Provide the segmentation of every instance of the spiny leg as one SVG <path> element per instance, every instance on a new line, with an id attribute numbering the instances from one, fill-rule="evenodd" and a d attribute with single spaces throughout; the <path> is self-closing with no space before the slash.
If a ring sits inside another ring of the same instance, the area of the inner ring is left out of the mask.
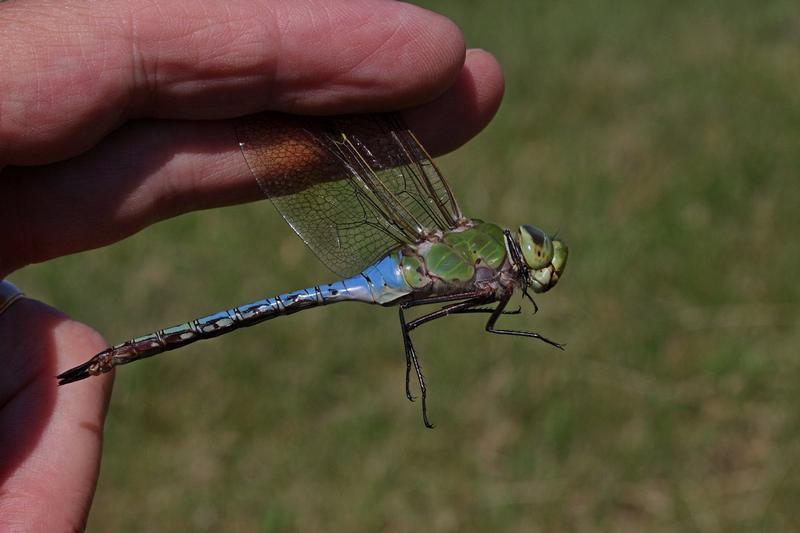
<path id="1" fill-rule="evenodd" d="M 457 314 L 470 312 L 472 307 L 485 304 L 486 300 L 470 300 L 445 306 L 435 311 L 417 318 L 407 324 L 408 332 L 428 322 L 445 317 L 451 314 Z M 479 312 L 489 312 L 494 313 L 494 309 L 487 309 Z"/>
<path id="2" fill-rule="evenodd" d="M 410 370 L 413 365 L 419 383 L 422 402 L 423 420 L 426 427 L 433 428 L 427 416 L 427 389 L 416 352 L 410 337 L 410 331 L 424 323 L 473 306 L 487 303 L 491 300 L 484 291 L 472 291 L 456 295 L 438 296 L 422 299 L 409 301 L 401 303 L 399 307 L 399 314 L 406 358 L 406 374 L 405 379 L 406 395 L 409 400 L 415 400 L 410 391 Z M 430 314 L 420 317 L 410 322 L 405 322 L 404 310 L 411 307 L 440 302 L 445 302 L 464 299 L 468 297 L 468 300 L 447 306 Z"/>
<path id="3" fill-rule="evenodd" d="M 406 325 L 403 310 L 413 307 L 423 305 L 469 299 L 484 295 L 484 292 L 474 291 L 470 291 L 464 293 L 453 295 L 443 295 L 430 297 L 407 301 L 400 304 L 399 309 L 400 322 L 404 337 L 404 343 L 411 344 L 410 336 L 406 342 Z M 414 398 L 410 391 L 410 372 L 412 364 L 412 360 L 409 356 L 409 351 L 406 346 L 406 376 L 405 380 L 406 390 L 406 396 L 410 401 L 414 401 Z"/>
<path id="4" fill-rule="evenodd" d="M 559 349 L 565 349 L 562 344 L 550 340 L 537 333 L 512 330 L 495 329 L 495 325 L 500 316 L 506 314 L 519 314 L 522 309 L 506 312 L 505 308 L 508 304 L 512 294 L 511 290 L 503 295 L 495 309 L 477 307 L 496 301 L 493 293 L 484 291 L 473 291 L 460 294 L 440 296 L 407 301 L 400 304 L 399 313 L 406 356 L 406 396 L 413 401 L 413 397 L 410 392 L 410 369 L 413 364 L 419 382 L 422 400 L 423 421 L 428 429 L 433 427 L 427 416 L 427 390 L 417 355 L 410 337 L 410 331 L 425 323 L 453 314 L 480 313 L 491 313 L 490 317 L 486 324 L 486 330 L 491 333 L 528 337 L 541 340 Z M 407 323 L 404 316 L 404 310 L 411 307 L 435 303 L 452 302 L 456 302 L 426 315 L 417 318 Z M 536 304 L 530 296 L 526 294 L 534 305 L 537 312 Z"/>
<path id="5" fill-rule="evenodd" d="M 410 391 L 410 367 L 413 365 L 419 383 L 422 408 L 422 412 L 424 425 L 428 428 L 434 427 L 429 420 L 427 413 L 427 390 L 425 382 L 417 356 L 410 337 L 408 328 L 404 318 L 403 307 L 400 307 L 400 313 L 407 366 L 406 371 L 406 394 L 408 399 L 412 401 L 415 400 Z"/>
<path id="6" fill-rule="evenodd" d="M 491 333 L 526 337 L 538 339 L 559 349 L 564 350 L 564 345 L 548 339 L 537 333 L 533 332 L 520 331 L 514 330 L 496 329 L 494 327 L 498 319 L 503 313 L 504 309 L 508 303 L 511 296 L 511 291 L 502 296 L 498 304 L 493 313 L 488 320 L 485 327 L 486 331 Z"/>
<path id="7" fill-rule="evenodd" d="M 413 351 L 413 346 L 408 335 L 407 328 L 404 316 L 404 312 L 405 306 L 401 304 L 399 308 L 399 315 L 404 344 L 404 348 L 406 360 L 405 385 L 405 390 L 407 399 L 412 402 L 416 399 L 411 393 L 410 388 L 410 372 L 412 364 L 412 359 L 410 355 Z"/>
<path id="8" fill-rule="evenodd" d="M 525 298 L 526 298 L 533 304 L 534 308 L 534 314 L 538 313 L 538 306 L 533 298 L 529 293 L 527 289 L 527 287 L 523 288 L 523 294 Z"/>
<path id="9" fill-rule="evenodd" d="M 456 310 L 451 312 L 451 314 L 490 314 L 495 312 L 495 308 L 481 307 L 476 308 L 472 308 Z M 515 310 L 511 311 L 504 311 L 500 314 L 507 315 L 517 315 L 521 314 L 521 306 L 518 306 Z"/>

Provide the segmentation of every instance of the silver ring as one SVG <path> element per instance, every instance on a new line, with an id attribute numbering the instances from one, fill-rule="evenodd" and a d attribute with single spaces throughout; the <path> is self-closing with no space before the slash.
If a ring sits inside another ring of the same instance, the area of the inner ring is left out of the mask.
<path id="1" fill-rule="evenodd" d="M 4 280 L 0 282 L 0 315 L 4 312 L 14 303 L 23 297 L 24 297 L 24 293 L 10 282 Z"/>

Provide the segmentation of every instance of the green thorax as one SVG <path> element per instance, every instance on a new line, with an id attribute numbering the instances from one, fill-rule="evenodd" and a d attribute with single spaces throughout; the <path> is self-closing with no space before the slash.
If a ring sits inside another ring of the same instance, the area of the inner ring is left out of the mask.
<path id="1" fill-rule="evenodd" d="M 505 238 L 500 227 L 490 223 L 474 220 L 471 227 L 445 233 L 439 241 L 431 243 L 426 242 L 409 251 L 404 251 L 401 263 L 405 280 L 414 288 L 427 287 L 431 282 L 439 281 L 449 284 L 463 284 L 475 279 L 476 269 L 485 268 L 496 270 L 502 266 L 506 258 Z"/>

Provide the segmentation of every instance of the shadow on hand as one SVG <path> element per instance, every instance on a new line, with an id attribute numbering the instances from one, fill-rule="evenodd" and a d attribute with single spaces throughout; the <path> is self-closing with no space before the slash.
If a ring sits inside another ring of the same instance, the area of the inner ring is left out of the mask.
<path id="1" fill-rule="evenodd" d="M 66 316 L 40 302 L 23 298 L 0 315 L 0 363 L 3 369 L 0 373 L 0 471 L 0 486 L 35 449 L 54 411 L 57 388 L 55 379 L 57 358 L 55 331 L 59 325 L 69 320 Z"/>

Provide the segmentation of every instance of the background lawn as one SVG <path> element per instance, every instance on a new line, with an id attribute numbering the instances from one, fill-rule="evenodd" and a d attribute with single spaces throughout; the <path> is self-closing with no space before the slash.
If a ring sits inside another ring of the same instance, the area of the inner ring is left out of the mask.
<path id="1" fill-rule="evenodd" d="M 451 17 L 463 28 L 469 45 L 494 51 L 506 69 L 507 95 L 495 122 L 477 139 L 440 162 L 467 214 L 512 226 L 527 222 L 561 234 L 571 247 L 566 278 L 553 292 L 539 298 L 540 314 L 508 318 L 510 327 L 534 329 L 569 345 L 563 353 L 531 340 L 486 335 L 480 316 L 453 317 L 417 331 L 415 338 L 428 378 L 433 432 L 423 429 L 418 404 L 409 404 L 403 393 L 404 358 L 396 311 L 352 304 L 313 310 L 127 367 L 119 371 L 107 426 L 103 469 L 89 528 L 96 531 L 234 530 L 377 531 L 532 531 L 609 530 L 740 531 L 800 529 L 800 182 L 800 5 L 795 1 L 516 1 L 473 2 L 441 0 L 424 4 Z M 10 278 L 26 291 L 97 327 L 113 342 L 233 305 L 332 279 L 266 202 L 190 215 L 158 225 L 118 245 L 24 269 Z"/>

